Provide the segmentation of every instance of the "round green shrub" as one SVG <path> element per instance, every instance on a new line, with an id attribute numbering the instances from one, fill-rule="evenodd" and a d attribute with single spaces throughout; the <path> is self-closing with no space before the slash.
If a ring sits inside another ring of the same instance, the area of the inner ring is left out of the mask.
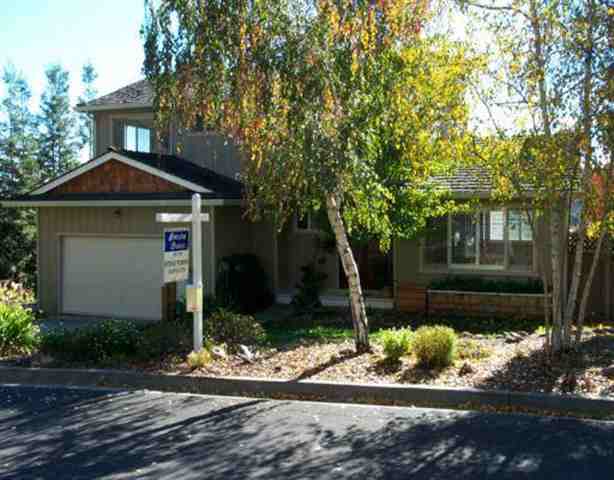
<path id="1" fill-rule="evenodd" d="M 403 328 L 399 329 L 389 329 L 381 331 L 381 338 L 384 354 L 388 360 L 398 361 L 403 356 L 408 354 L 411 348 L 412 332 L 410 328 Z"/>
<path id="2" fill-rule="evenodd" d="M 38 342 L 38 337 L 39 329 L 34 323 L 34 316 L 31 310 L 23 307 L 19 304 L 0 303 L 0 354 L 23 353 L 29 353 L 35 348 Z"/>
<path id="3" fill-rule="evenodd" d="M 412 347 L 419 364 L 425 367 L 431 368 L 446 367 L 453 363 L 456 355 L 457 343 L 457 338 L 456 334 L 452 328 L 438 325 L 436 326 L 424 326 L 417 329 L 414 335 Z"/>
<path id="4" fill-rule="evenodd" d="M 252 316 L 239 314 L 225 309 L 219 309 L 204 321 L 205 335 L 207 339 L 211 339 L 217 343 L 222 343 L 226 344 L 229 350 L 234 351 L 242 344 L 247 345 L 253 345 L 259 343 L 263 338 L 265 334 L 263 327 Z"/>

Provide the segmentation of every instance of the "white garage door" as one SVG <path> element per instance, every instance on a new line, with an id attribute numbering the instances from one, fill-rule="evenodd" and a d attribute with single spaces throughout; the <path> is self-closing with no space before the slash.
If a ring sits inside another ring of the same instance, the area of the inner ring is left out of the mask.
<path id="1" fill-rule="evenodd" d="M 141 238 L 75 237 L 64 237 L 62 248 L 62 312 L 68 314 L 94 315 L 108 317 L 144 319 L 161 319 L 161 288 L 162 284 L 161 239 Z"/>

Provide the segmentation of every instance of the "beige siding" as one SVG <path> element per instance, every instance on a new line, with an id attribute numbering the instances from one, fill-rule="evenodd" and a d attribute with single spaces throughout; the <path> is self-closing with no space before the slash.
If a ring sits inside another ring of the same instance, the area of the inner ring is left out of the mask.
<path id="1" fill-rule="evenodd" d="M 215 250 L 216 266 L 220 259 L 231 254 L 240 254 L 251 253 L 257 255 L 268 277 L 270 283 L 269 288 L 275 288 L 277 280 L 276 268 L 275 239 L 274 230 L 271 224 L 267 222 L 258 222 L 254 223 L 243 217 L 243 211 L 241 207 L 220 207 L 215 210 Z"/>
<path id="2" fill-rule="evenodd" d="M 318 264 L 318 270 L 328 275 L 323 286 L 327 289 L 334 289 L 338 288 L 339 265 L 337 253 L 322 252 L 317 246 L 317 234 L 309 232 L 296 232 L 293 225 L 288 225 L 279 235 L 277 240 L 279 252 L 278 268 L 279 274 L 279 289 L 286 290 L 295 288 L 302 276 L 301 267 L 320 258 L 324 258 L 324 264 Z"/>
<path id="3" fill-rule="evenodd" d="M 63 235 L 131 236 L 161 236 L 163 228 L 178 225 L 160 224 L 155 221 L 155 213 L 160 212 L 188 212 L 187 208 L 150 207 L 110 208 L 69 207 L 54 208 L 39 208 L 39 272 L 40 278 L 39 301 L 44 311 L 50 314 L 59 314 L 60 280 L 60 242 Z M 210 254 L 212 242 L 212 228 L 210 223 L 204 223 L 203 228 L 203 276 L 205 283 L 205 289 L 209 294 L 213 284 L 212 254 Z M 115 214 L 119 209 L 120 215 Z"/>

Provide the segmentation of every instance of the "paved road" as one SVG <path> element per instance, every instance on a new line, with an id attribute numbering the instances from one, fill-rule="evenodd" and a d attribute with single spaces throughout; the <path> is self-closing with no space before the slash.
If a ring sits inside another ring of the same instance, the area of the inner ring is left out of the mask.
<path id="1" fill-rule="evenodd" d="M 177 479 L 379 479 L 479 479 L 483 478 L 588 479 L 614 478 L 614 423 L 423 409 L 355 406 L 184 395 L 149 392 L 112 392 L 101 390 L 0 386 L 0 479 L 172 478 Z"/>

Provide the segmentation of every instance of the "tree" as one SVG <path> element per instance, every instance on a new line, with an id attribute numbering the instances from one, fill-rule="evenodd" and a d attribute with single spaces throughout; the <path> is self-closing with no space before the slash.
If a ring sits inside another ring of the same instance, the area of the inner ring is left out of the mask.
<path id="1" fill-rule="evenodd" d="M 188 130 L 198 121 L 236 141 L 245 157 L 243 178 L 246 188 L 247 213 L 253 218 L 269 216 L 280 226 L 297 211 L 300 215 L 313 210 L 325 209 L 348 283 L 356 347 L 358 351 L 369 350 L 368 324 L 358 269 L 347 236 L 357 229 L 379 238 L 383 248 L 388 248 L 393 237 L 411 235 L 423 227 L 427 216 L 443 212 L 449 203 L 427 182 L 431 175 L 446 171 L 460 158 L 468 144 L 466 130 L 465 80 L 474 72 L 477 61 L 467 55 L 464 49 L 439 37 L 420 34 L 429 14 L 425 2 L 400 0 L 382 2 L 315 0 L 300 2 L 247 2 L 240 0 L 196 1 L 162 1 L 156 8 L 151 1 L 143 30 L 146 57 L 144 70 L 155 91 L 155 109 L 160 130 L 173 118 Z"/>
<path id="2" fill-rule="evenodd" d="M 41 99 L 40 107 L 41 111 L 40 124 L 41 129 L 40 136 L 39 165 L 44 179 L 53 178 L 75 167 L 78 163 L 78 153 L 80 149 L 79 133 L 77 119 L 71 107 L 69 93 L 69 73 L 58 64 L 49 66 L 46 71 L 47 83 Z"/>
<path id="3" fill-rule="evenodd" d="M 614 58 L 611 42 L 612 14 L 606 3 L 598 0 L 550 0 L 543 2 L 535 0 L 481 3 L 470 0 L 464 2 L 492 33 L 496 74 L 492 75 L 490 85 L 496 87 L 482 97 L 496 125 L 496 139 L 491 139 L 487 161 L 499 183 L 496 195 L 523 199 L 535 233 L 541 244 L 549 237 L 550 258 L 542 257 L 542 270 L 545 292 L 551 295 L 551 303 L 545 312 L 548 331 L 546 347 L 557 352 L 580 342 L 588 299 L 601 248 L 613 215 L 613 166 L 607 133 L 612 102 L 610 85 Z M 577 231 L 578 238 L 572 263 L 568 261 L 569 228 L 572 205 L 579 195 L 582 199 L 583 206 Z M 584 241 L 588 235 L 597 239 L 593 260 L 583 280 Z M 529 121 L 529 126 L 498 122 L 502 115 L 519 114 Z M 497 105 L 505 109 L 498 115 L 490 108 Z M 547 225 L 547 232 L 538 231 L 539 221 Z M 575 322 L 575 338 L 571 336 Z"/>
<path id="4" fill-rule="evenodd" d="M 0 104 L 0 199 L 25 193 L 37 183 L 38 179 L 36 168 L 36 154 L 35 117 L 29 109 L 31 92 L 25 77 L 10 63 L 4 69 L 2 77 L 6 93 Z M 0 208 L 0 238 L 2 238 L 2 247 L 0 251 L 0 278 L 12 278 L 25 273 L 27 282 L 32 284 L 35 265 L 34 223 L 33 212 L 26 210 Z"/>
<path id="5" fill-rule="evenodd" d="M 82 67 L 81 79 L 84 89 L 82 94 L 77 101 L 80 103 L 86 103 L 96 98 L 98 92 L 94 85 L 98 75 L 91 61 L 89 61 Z M 94 156 L 93 146 L 93 119 L 91 113 L 84 112 L 79 114 L 79 134 L 81 141 L 81 149 L 89 145 L 89 152 L 90 158 Z"/>

